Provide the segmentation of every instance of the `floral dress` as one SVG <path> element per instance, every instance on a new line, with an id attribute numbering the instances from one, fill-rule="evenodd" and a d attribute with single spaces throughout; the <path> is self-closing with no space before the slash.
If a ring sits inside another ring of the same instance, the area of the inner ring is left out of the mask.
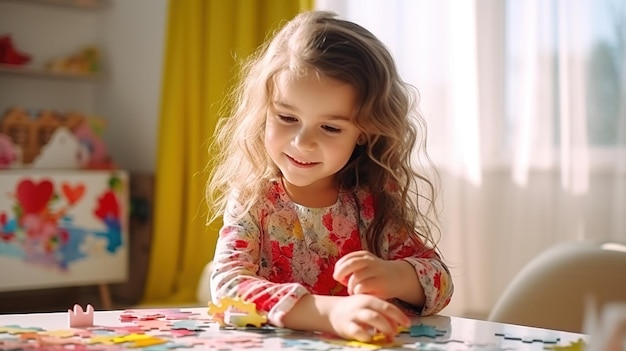
<path id="1" fill-rule="evenodd" d="M 239 220 L 235 219 L 241 208 L 235 201 L 231 201 L 223 217 L 224 224 L 220 231 L 213 263 L 214 269 L 211 279 L 212 299 L 216 304 L 221 297 L 238 297 L 256 304 L 258 310 L 267 313 L 270 323 L 281 325 L 281 319 L 304 294 L 335 295 L 348 296 L 346 287 L 333 279 L 334 265 L 343 255 L 366 248 L 364 233 L 374 217 L 373 195 L 365 191 L 350 193 L 341 192 L 336 203 L 328 207 L 318 208 L 305 207 L 293 202 L 288 196 L 281 181 L 272 183 L 264 202 L 254 207 Z M 448 269 L 434 250 L 424 245 L 417 245 L 404 234 L 396 232 L 386 232 L 382 241 L 382 258 L 390 260 L 404 259 L 414 266 L 426 297 L 425 304 L 419 313 L 425 315 L 437 313 L 449 303 L 453 290 L 452 280 Z"/>

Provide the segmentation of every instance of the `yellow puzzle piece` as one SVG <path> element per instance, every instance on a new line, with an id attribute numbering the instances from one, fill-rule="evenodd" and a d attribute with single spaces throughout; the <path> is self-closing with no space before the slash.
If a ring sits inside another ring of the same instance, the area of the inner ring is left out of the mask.
<path id="1" fill-rule="evenodd" d="M 238 298 L 231 298 L 227 297 L 221 299 L 218 304 L 208 303 L 208 312 L 212 317 L 214 321 L 218 322 L 220 326 L 224 327 L 229 325 L 237 327 L 244 327 L 248 325 L 253 325 L 260 329 L 262 324 L 267 323 L 267 316 L 257 313 L 256 306 L 254 303 L 244 301 Z"/>

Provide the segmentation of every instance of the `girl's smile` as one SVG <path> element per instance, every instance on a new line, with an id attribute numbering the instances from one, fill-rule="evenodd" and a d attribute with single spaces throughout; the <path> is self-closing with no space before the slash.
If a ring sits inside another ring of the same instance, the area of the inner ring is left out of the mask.
<path id="1" fill-rule="evenodd" d="M 285 155 L 297 166 L 295 167 L 300 167 L 307 168 L 312 167 L 320 163 L 318 162 L 310 162 L 300 161 L 288 155 Z"/>

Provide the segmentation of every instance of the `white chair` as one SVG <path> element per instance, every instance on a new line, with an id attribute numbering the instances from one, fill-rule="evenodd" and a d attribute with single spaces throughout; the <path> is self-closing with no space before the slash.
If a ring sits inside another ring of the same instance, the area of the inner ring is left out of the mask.
<path id="1" fill-rule="evenodd" d="M 201 305 L 206 306 L 211 300 L 210 279 L 213 269 L 213 261 L 209 261 L 205 266 L 199 280 L 196 292 L 196 299 Z"/>
<path id="2" fill-rule="evenodd" d="M 491 321 L 575 332 L 583 332 L 585 304 L 591 298 L 600 309 L 608 302 L 626 302 L 626 245 L 614 242 L 597 243 L 586 241 L 579 242 L 565 242 L 554 245 L 527 263 L 508 285 L 494 306 L 488 318 Z"/>

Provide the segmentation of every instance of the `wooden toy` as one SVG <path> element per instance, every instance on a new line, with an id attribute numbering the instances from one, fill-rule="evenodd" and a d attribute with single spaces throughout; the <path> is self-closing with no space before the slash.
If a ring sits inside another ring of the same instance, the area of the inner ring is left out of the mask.
<path id="1" fill-rule="evenodd" d="M 88 117 L 81 113 L 73 111 L 64 114 L 49 110 L 41 110 L 37 115 L 33 115 L 20 107 L 16 106 L 9 109 L 0 120 L 0 133 L 8 136 L 13 145 L 11 162 L 4 162 L 0 168 L 8 168 L 3 164 L 11 164 L 27 166 L 37 168 L 47 164 L 52 164 L 56 167 L 92 169 L 115 169 L 116 165 L 111 158 L 101 134 L 105 127 L 105 123 L 102 119 L 94 117 Z M 61 138 L 67 146 L 64 151 L 58 145 L 53 148 L 67 154 L 61 159 L 55 160 L 50 157 L 61 157 L 53 152 L 42 160 L 42 152 L 51 146 L 50 142 L 60 138 L 52 138 L 62 129 L 66 129 L 72 134 Z M 79 150 L 74 145 L 70 139 L 74 139 L 83 147 Z M 6 146 L 0 145 L 3 153 L 7 150 Z M 68 166 L 68 156 L 71 161 Z"/>
<path id="2" fill-rule="evenodd" d="M 68 56 L 51 61 L 46 65 L 48 69 L 54 72 L 70 73 L 75 74 L 88 74 L 98 72 L 100 69 L 100 51 L 95 47 L 90 46 Z"/>
<path id="3" fill-rule="evenodd" d="M 38 153 L 38 149 L 34 139 L 33 138 L 33 123 L 28 113 L 23 109 L 19 107 L 11 107 L 4 115 L 0 124 L 0 132 L 9 136 L 21 155 L 20 163 L 30 163 Z"/>

